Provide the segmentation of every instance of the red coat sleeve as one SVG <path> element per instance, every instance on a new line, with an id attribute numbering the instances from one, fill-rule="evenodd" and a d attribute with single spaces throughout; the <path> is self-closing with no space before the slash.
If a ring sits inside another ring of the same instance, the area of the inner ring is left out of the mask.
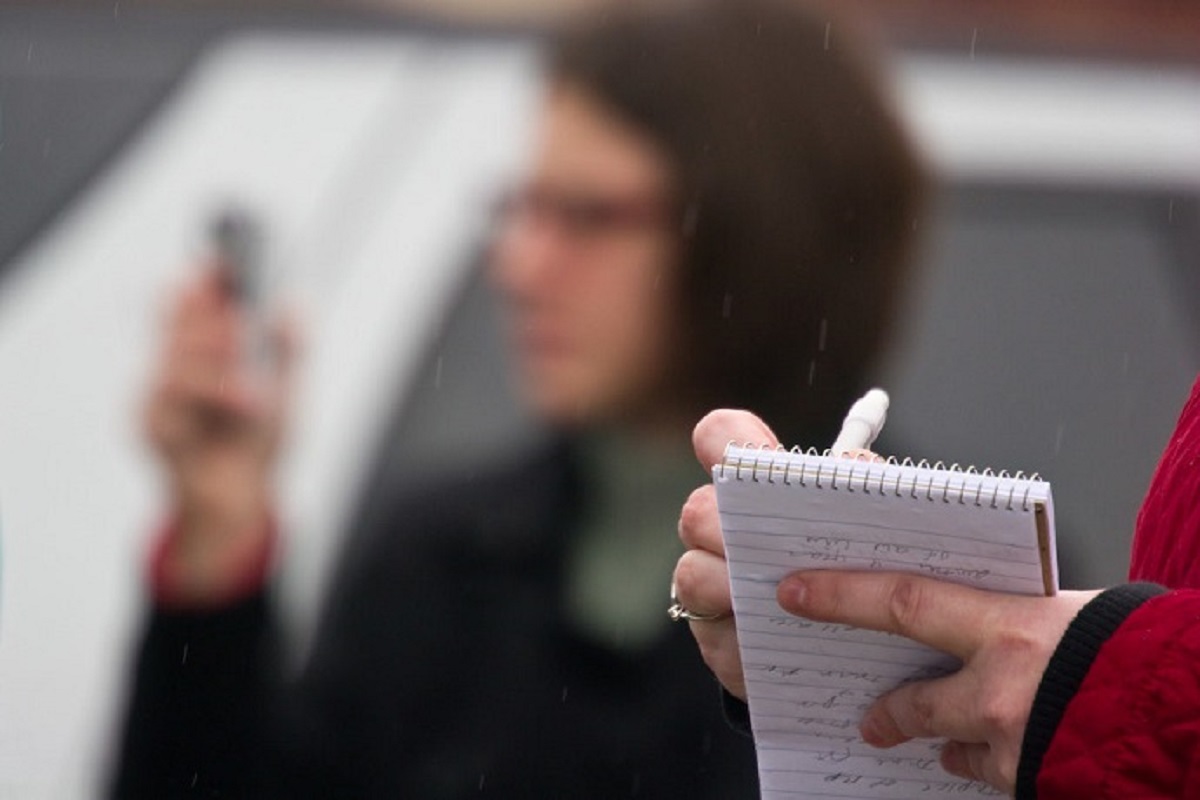
<path id="1" fill-rule="evenodd" d="M 1078 689 L 1066 704 L 1037 774 L 1036 797 L 1057 800 L 1072 798 L 1092 800 L 1126 800 L 1130 798 L 1200 800 L 1200 591 L 1187 590 L 1161 594 L 1142 601 L 1097 649 Z"/>
<path id="2" fill-rule="evenodd" d="M 1200 468 L 1196 468 L 1200 460 L 1200 378 L 1198 378 L 1181 413 L 1174 431 L 1162 455 L 1138 515 L 1131 556 L 1130 580 L 1151 581 L 1173 588 L 1200 588 Z"/>

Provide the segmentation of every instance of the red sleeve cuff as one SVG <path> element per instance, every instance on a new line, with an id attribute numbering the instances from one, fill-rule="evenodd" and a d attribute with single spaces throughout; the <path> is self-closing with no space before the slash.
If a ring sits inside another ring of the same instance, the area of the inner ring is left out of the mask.
<path id="1" fill-rule="evenodd" d="M 1200 591 L 1179 590 L 1151 598 L 1140 605 L 1101 647 L 1083 682 L 1067 707 L 1045 756 L 1037 781 L 1037 797 L 1064 798 L 1192 798 L 1200 780 L 1200 676 Z"/>
<path id="2" fill-rule="evenodd" d="M 191 609 L 196 610 L 230 606 L 259 592 L 265 587 L 275 559 L 279 539 L 278 528 L 274 515 L 270 515 L 263 523 L 263 529 L 247 540 L 255 542 L 252 549 L 240 559 L 239 563 L 217 581 L 200 591 L 194 586 L 187 584 L 171 566 L 171 553 L 178 545 L 180 530 L 178 517 L 172 517 L 162 526 L 152 542 L 147 563 L 147 577 L 152 600 L 160 608 L 179 610 Z"/>

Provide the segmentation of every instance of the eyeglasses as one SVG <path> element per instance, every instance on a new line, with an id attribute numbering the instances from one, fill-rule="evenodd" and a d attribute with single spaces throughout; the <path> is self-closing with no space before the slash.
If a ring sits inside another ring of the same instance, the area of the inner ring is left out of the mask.
<path id="1" fill-rule="evenodd" d="M 631 195 L 605 195 L 595 192 L 561 189 L 544 186 L 531 185 L 512 190 L 502 195 L 494 206 L 494 221 L 501 225 L 521 221 L 530 221 L 550 224 L 567 236 L 579 239 L 593 239 L 612 234 L 666 229 L 672 217 L 669 204 L 660 197 Z"/>

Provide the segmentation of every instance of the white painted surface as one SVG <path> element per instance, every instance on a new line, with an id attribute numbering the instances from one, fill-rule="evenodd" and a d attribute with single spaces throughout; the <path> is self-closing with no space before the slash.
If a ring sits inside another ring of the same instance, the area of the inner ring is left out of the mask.
<path id="1" fill-rule="evenodd" d="M 1106 184 L 1197 187 L 1200 181 L 1200 70 L 1177 67 L 1056 60 L 988 58 L 969 60 L 960 57 L 914 54 L 899 59 L 895 82 L 902 108 L 936 167 L 954 180 L 1102 183 Z"/>

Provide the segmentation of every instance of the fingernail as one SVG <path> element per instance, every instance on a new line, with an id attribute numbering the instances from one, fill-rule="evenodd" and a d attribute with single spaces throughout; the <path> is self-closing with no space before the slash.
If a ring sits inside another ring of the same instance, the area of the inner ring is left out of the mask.
<path id="1" fill-rule="evenodd" d="M 884 743 L 884 739 L 876 721 L 872 715 L 869 714 L 864 717 L 860 723 L 859 730 L 864 742 L 875 747 L 881 747 Z"/>
<path id="2" fill-rule="evenodd" d="M 792 611 L 803 608 L 808 588 L 802 579 L 793 576 L 784 579 L 779 585 L 777 591 L 777 599 L 781 607 Z"/>

